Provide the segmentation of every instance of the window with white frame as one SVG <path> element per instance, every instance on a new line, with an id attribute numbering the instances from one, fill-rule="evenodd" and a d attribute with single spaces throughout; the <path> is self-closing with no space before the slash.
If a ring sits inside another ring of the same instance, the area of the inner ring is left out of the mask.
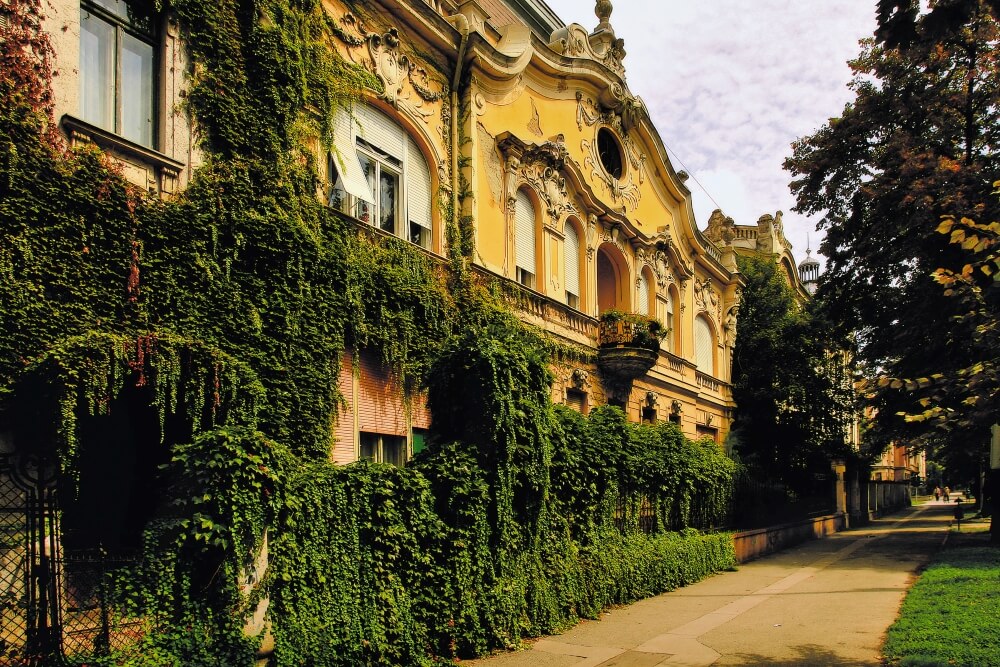
<path id="1" fill-rule="evenodd" d="M 574 226 L 568 222 L 565 226 L 564 243 L 565 269 L 565 285 L 567 305 L 576 309 L 580 308 L 580 248 L 579 237 Z"/>
<path id="2" fill-rule="evenodd" d="M 155 148 L 156 50 L 158 40 L 155 10 L 151 2 L 135 0 L 84 0 L 81 5 L 79 72 L 80 78 L 80 115 L 84 121 L 146 147 Z"/>
<path id="3" fill-rule="evenodd" d="M 401 467 L 405 465 L 407 456 L 406 438 L 402 436 L 365 432 L 360 432 L 359 437 L 359 458 L 375 462 L 392 464 Z"/>
<path id="4" fill-rule="evenodd" d="M 708 375 L 714 375 L 714 337 L 710 326 L 704 317 L 697 317 L 694 322 L 695 336 L 695 353 L 697 370 Z"/>
<path id="5" fill-rule="evenodd" d="M 535 210 L 530 198 L 522 189 L 516 193 L 514 212 L 515 234 L 515 254 L 516 280 L 523 285 L 534 289 L 536 285 L 536 250 L 535 227 Z"/>
<path id="6" fill-rule="evenodd" d="M 431 203 L 431 179 L 427 162 L 413 138 L 400 126 L 382 112 L 368 105 L 358 105 L 353 108 L 353 117 L 345 111 L 338 111 L 334 121 L 334 137 L 335 151 L 330 154 L 328 172 L 331 186 L 329 205 L 388 233 L 406 239 L 429 250 L 432 246 Z"/>

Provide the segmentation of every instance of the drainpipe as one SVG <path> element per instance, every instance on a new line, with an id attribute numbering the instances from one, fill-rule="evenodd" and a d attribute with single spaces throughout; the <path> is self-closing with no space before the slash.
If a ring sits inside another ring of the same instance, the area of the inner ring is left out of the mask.
<path id="1" fill-rule="evenodd" d="M 460 181 L 458 172 L 459 166 L 459 100 L 458 89 L 460 82 L 470 34 L 470 25 L 467 17 L 461 14 L 455 14 L 448 19 L 459 32 L 461 37 L 455 68 L 451 84 L 451 105 L 452 109 L 451 120 L 452 172 L 452 201 L 453 221 L 457 228 L 459 224 L 460 216 L 458 205 Z"/>

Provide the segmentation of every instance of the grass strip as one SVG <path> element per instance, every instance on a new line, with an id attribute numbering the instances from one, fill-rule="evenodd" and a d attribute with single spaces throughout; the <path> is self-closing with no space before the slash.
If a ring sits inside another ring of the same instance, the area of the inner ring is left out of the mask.
<path id="1" fill-rule="evenodd" d="M 919 578 L 905 598 L 898 619 L 889 629 L 883 651 L 886 664 L 913 667 L 952 665 L 984 667 L 1000 665 L 1000 549 L 988 545 L 989 533 L 953 533 L 949 545 L 941 551 Z"/>

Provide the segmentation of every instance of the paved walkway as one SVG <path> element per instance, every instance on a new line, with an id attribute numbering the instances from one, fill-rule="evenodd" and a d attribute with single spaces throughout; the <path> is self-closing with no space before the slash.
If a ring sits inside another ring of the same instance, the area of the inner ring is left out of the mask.
<path id="1" fill-rule="evenodd" d="M 626 667 L 736 665 L 803 665 L 814 666 L 879 665 L 879 647 L 918 568 L 940 547 L 952 516 L 953 504 L 931 502 L 875 521 L 871 525 L 807 543 L 739 567 L 738 571 L 721 573 L 696 584 L 605 613 L 599 621 L 585 621 L 565 633 L 532 642 L 526 650 L 461 663 L 468 667 Z"/>

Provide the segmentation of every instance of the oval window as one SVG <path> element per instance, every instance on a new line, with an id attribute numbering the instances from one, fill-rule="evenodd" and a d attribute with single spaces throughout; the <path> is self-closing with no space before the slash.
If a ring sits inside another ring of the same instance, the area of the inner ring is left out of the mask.
<path id="1" fill-rule="evenodd" d="M 600 160 L 606 172 L 613 178 L 617 180 L 622 177 L 623 167 L 623 160 L 621 148 L 617 139 L 613 132 L 609 129 L 605 127 L 600 129 L 597 134 L 597 147 Z"/>

